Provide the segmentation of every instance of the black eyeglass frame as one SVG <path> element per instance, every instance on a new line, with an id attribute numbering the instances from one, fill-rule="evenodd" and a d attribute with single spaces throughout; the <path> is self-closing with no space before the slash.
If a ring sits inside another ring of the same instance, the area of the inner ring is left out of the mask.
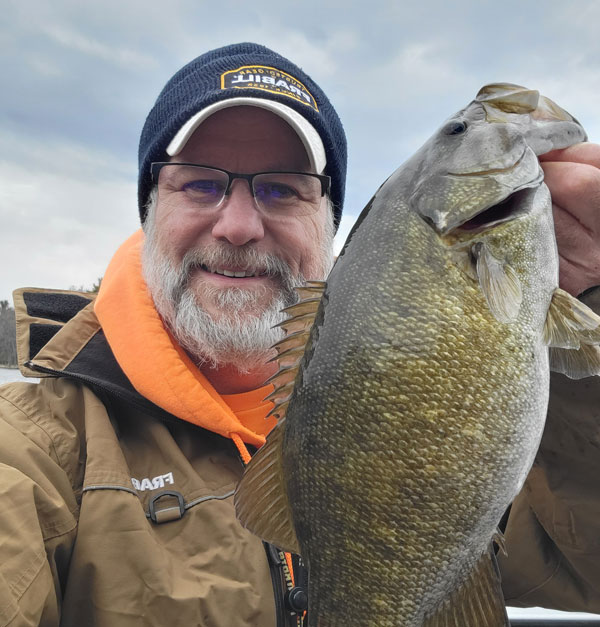
<path id="1" fill-rule="evenodd" d="M 228 182 L 224 193 L 224 197 L 228 195 L 234 179 L 243 179 L 247 181 L 251 190 L 253 190 L 253 181 L 256 176 L 268 174 L 285 174 L 309 176 L 318 179 L 321 184 L 321 197 L 329 194 L 331 186 L 331 177 L 327 175 L 322 175 L 313 173 L 281 170 L 282 171 L 267 171 L 248 174 L 231 172 L 224 169 L 212 166 L 201 164 L 182 162 L 152 162 L 150 165 L 151 178 L 154 183 L 158 185 L 158 180 L 161 169 L 166 166 L 173 165 L 200 167 L 224 173 L 228 176 Z"/>

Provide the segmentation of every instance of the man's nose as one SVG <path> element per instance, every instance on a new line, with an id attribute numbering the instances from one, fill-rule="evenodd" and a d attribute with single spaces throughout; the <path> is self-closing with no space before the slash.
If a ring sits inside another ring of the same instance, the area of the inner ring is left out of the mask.
<path id="1" fill-rule="evenodd" d="M 263 216 L 256 206 L 253 196 L 247 181 L 243 180 L 235 180 L 232 184 L 229 194 L 225 197 L 222 204 L 217 211 L 217 218 L 212 230 L 212 234 L 215 239 L 224 239 L 233 245 L 238 246 L 261 240 L 264 236 Z"/>

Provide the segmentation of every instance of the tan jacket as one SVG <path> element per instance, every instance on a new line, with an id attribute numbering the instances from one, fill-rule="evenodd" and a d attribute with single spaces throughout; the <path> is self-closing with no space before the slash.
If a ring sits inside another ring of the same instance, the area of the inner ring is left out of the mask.
<path id="1" fill-rule="evenodd" d="M 115 361 L 84 294 L 53 293 L 37 298 L 37 308 L 27 307 L 26 299 L 17 303 L 20 354 L 31 356 L 23 373 L 44 377 L 40 384 L 14 383 L 0 389 L 0 627 L 29 625 L 118 627 L 162 625 L 245 626 L 270 627 L 276 625 L 274 588 L 263 543 L 242 529 L 234 517 L 231 494 L 243 468 L 232 441 L 173 417 L 135 392 Z M 549 420 L 540 452 L 524 489 L 513 505 L 506 530 L 507 558 L 500 558 L 505 593 L 509 604 L 538 605 L 573 610 L 600 611 L 599 523 L 600 519 L 598 398 L 598 382 L 593 378 L 574 383 L 556 374 L 553 379 Z"/>
<path id="2" fill-rule="evenodd" d="M 61 376 L 43 378 L 39 384 L 21 383 L 5 385 L 0 391 L 0 626 L 17 625 L 125 627 L 180 625 L 276 627 L 274 587 L 263 543 L 240 526 L 234 515 L 232 493 L 244 467 L 232 441 L 175 418 L 137 395 L 113 359 L 91 306 L 85 306 L 62 328 L 55 323 L 87 303 L 83 295 L 64 293 L 48 294 L 47 308 L 37 292 L 37 308 L 32 317 L 25 302 L 16 302 L 20 350 L 35 355 L 23 372 L 40 376 L 52 372 Z"/>

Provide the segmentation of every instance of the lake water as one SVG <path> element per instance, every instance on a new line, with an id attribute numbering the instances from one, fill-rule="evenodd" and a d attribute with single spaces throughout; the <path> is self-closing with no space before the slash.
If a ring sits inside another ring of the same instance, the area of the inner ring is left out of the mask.
<path id="1" fill-rule="evenodd" d="M 0 385 L 4 383 L 15 381 L 22 381 L 26 379 L 20 374 L 19 369 L 0 368 Z"/>
<path id="2" fill-rule="evenodd" d="M 0 385 L 10 382 L 17 381 L 27 381 L 34 382 L 38 380 L 34 378 L 26 378 L 21 375 L 19 369 L 0 368 Z"/>
<path id="3" fill-rule="evenodd" d="M 508 614 L 511 619 L 519 618 L 540 619 L 547 619 L 550 623 L 553 619 L 586 620 L 598 620 L 600 615 L 581 613 L 558 612 L 539 608 L 529 608 L 525 609 L 517 608 L 508 608 Z M 0 385 L 6 383 L 16 381 L 36 381 L 36 379 L 26 378 L 21 375 L 18 369 L 12 369 L 0 368 Z"/>

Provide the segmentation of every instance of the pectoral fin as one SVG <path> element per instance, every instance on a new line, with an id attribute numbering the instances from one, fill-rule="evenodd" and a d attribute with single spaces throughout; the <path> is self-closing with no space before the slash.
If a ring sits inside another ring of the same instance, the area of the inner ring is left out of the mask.
<path id="1" fill-rule="evenodd" d="M 570 378 L 577 379 L 600 374 L 600 317 L 584 304 L 566 292 L 560 289 L 556 289 L 553 295 L 548 312 L 544 329 L 544 341 L 550 346 L 550 366 L 551 370 L 564 374 Z"/>
<path id="2" fill-rule="evenodd" d="M 598 346 L 584 344 L 578 349 L 572 349 L 550 348 L 550 370 L 561 373 L 572 379 L 579 379 L 600 374 L 600 350 Z"/>
<path id="3" fill-rule="evenodd" d="M 447 598 L 435 612 L 424 620 L 423 627 L 510 627 L 504 602 L 500 581 L 500 577 L 493 552 L 490 546 L 490 551 L 485 553 L 481 558 L 462 586 Z"/>
<path id="4" fill-rule="evenodd" d="M 281 419 L 267 437 L 267 442 L 252 458 L 235 492 L 234 499 L 236 514 L 242 525 L 258 536 L 285 551 L 299 554 L 299 547 L 289 505 L 282 469 L 282 448 L 285 425 L 285 419 Z"/>
<path id="5" fill-rule="evenodd" d="M 479 242 L 473 246 L 472 252 L 476 260 L 476 272 L 481 289 L 491 312 L 497 320 L 503 323 L 513 322 L 517 317 L 520 310 L 522 299 L 521 283 L 516 273 L 511 266 L 495 257 L 485 243 Z"/>

